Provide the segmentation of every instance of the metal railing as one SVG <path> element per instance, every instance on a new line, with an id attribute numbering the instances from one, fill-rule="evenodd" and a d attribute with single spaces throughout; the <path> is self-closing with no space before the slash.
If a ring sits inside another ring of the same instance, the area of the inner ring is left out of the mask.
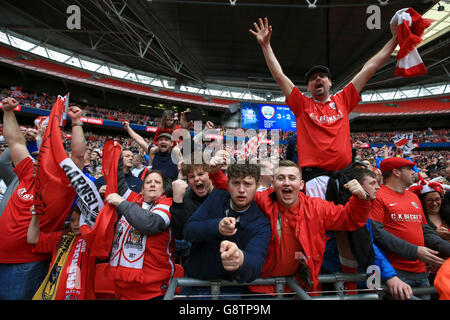
<path id="1" fill-rule="evenodd" d="M 176 295 L 176 291 L 178 287 L 211 287 L 211 292 L 210 296 L 212 300 L 217 300 L 221 298 L 221 287 L 232 286 L 244 286 L 273 285 L 275 288 L 275 294 L 256 294 L 248 295 L 260 299 L 270 299 L 268 300 L 281 299 L 320 300 L 381 300 L 388 292 L 387 288 L 383 287 L 375 289 L 357 289 L 358 294 L 345 295 L 346 291 L 344 285 L 345 282 L 352 282 L 365 281 L 369 275 L 364 273 L 352 274 L 337 273 L 333 274 L 319 275 L 319 283 L 334 283 L 335 291 L 329 291 L 307 292 L 302 288 L 294 277 L 281 277 L 262 279 L 260 278 L 248 283 L 240 283 L 235 281 L 217 280 L 210 281 L 191 278 L 173 278 L 170 283 L 163 300 L 171 300 L 179 298 L 185 299 L 189 299 L 190 295 Z M 437 294 L 435 287 L 418 287 L 412 288 L 413 292 L 412 300 L 421 300 L 417 296 Z M 285 288 L 286 284 L 293 292 L 291 293 L 286 293 Z M 312 296 L 309 294 L 318 294 Z"/>

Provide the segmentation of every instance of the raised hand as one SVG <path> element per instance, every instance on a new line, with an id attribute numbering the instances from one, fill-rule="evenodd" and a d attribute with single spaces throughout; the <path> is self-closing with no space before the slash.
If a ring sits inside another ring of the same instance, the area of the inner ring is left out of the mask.
<path id="1" fill-rule="evenodd" d="M 183 201 L 184 196 L 188 187 L 188 185 L 184 180 L 178 179 L 172 182 L 173 197 L 173 201 L 177 203 L 182 203 Z"/>
<path id="2" fill-rule="evenodd" d="M 71 119 L 71 120 L 73 123 L 80 122 L 80 119 L 82 115 L 82 111 L 79 107 L 75 106 L 70 106 L 68 110 L 68 114 Z"/>
<path id="3" fill-rule="evenodd" d="M 123 122 L 122 123 L 123 126 L 126 130 L 130 128 L 129 123 L 128 121 L 125 121 Z"/>
<path id="4" fill-rule="evenodd" d="M 355 196 L 362 200 L 368 199 L 365 191 L 358 181 L 355 179 L 353 179 L 343 186 L 348 190 Z"/>
<path id="5" fill-rule="evenodd" d="M 272 26 L 268 24 L 268 20 L 265 16 L 264 21 L 260 18 L 258 19 L 259 25 L 255 22 L 253 23 L 255 30 L 249 29 L 249 32 L 255 36 L 258 43 L 262 46 L 264 46 L 270 43 L 270 40 L 272 32 Z"/>
<path id="6" fill-rule="evenodd" d="M 14 108 L 16 108 L 19 102 L 15 99 L 11 97 L 9 97 L 2 100 L 2 109 L 8 111 L 14 110 Z"/>

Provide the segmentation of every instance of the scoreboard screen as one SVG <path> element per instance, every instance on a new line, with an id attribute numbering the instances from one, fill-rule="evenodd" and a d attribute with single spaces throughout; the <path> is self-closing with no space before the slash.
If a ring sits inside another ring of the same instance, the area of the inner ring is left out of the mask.
<path id="1" fill-rule="evenodd" d="M 294 115 L 287 105 L 280 105 L 259 103 L 242 103 L 241 108 L 241 126 L 245 129 L 264 129 L 268 130 L 273 129 L 281 129 L 284 131 L 296 131 L 296 120 Z"/>
<path id="2" fill-rule="evenodd" d="M 288 106 L 284 105 L 277 105 L 259 104 L 260 115 L 259 118 L 259 129 L 283 129 L 283 131 L 296 131 L 296 120 L 294 115 Z"/>

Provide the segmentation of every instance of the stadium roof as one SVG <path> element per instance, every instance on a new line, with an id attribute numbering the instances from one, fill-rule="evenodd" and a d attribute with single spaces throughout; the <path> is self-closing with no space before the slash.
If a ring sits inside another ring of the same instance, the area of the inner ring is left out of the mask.
<path id="1" fill-rule="evenodd" d="M 227 87 L 251 91 L 262 99 L 272 96 L 274 101 L 280 98 L 284 100 L 277 86 L 271 77 L 258 44 L 248 30 L 257 18 L 267 16 L 273 27 L 272 46 L 286 74 L 298 86 L 304 86 L 304 74 L 314 64 L 324 64 L 330 66 L 334 88 L 338 89 L 345 85 L 371 56 L 379 50 L 390 37 L 389 22 L 394 13 L 401 8 L 409 6 L 435 21 L 425 35 L 419 51 L 428 69 L 427 75 L 413 78 L 399 78 L 393 76 L 395 61 L 394 56 L 369 82 L 365 88 L 368 92 L 382 91 L 389 88 L 401 88 L 407 86 L 422 86 L 440 83 L 447 87 L 449 82 L 450 4 L 445 0 L 436 5 L 432 0 L 373 0 L 361 1 L 339 0 L 309 0 L 310 4 L 316 1 L 316 8 L 308 8 L 307 0 L 222 0 L 200 1 L 174 0 L 98 0 L 86 1 L 76 0 L 44 1 L 7 0 L 0 3 L 0 32 L 21 39 L 32 39 L 38 44 L 27 49 L 32 52 L 101 74 L 109 74 L 131 80 L 145 78 L 149 85 L 159 85 L 176 90 L 198 87 L 200 93 L 214 90 L 219 92 Z M 66 22 L 72 13 L 67 11 L 72 4 L 80 7 L 81 29 L 69 29 Z M 372 15 L 367 8 L 376 4 L 380 9 L 380 29 L 368 29 L 367 21 Z"/>

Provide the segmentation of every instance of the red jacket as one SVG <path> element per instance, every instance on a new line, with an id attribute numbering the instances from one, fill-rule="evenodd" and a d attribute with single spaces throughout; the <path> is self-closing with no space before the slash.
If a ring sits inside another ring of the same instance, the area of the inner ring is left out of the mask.
<path id="1" fill-rule="evenodd" d="M 365 225 L 368 219 L 369 210 L 371 204 L 370 200 L 361 200 L 354 196 L 352 196 L 346 205 L 336 205 L 331 202 L 318 198 L 310 198 L 300 191 L 299 196 L 300 206 L 296 213 L 295 232 L 296 237 L 303 248 L 307 261 L 310 272 L 310 279 L 312 286 L 312 291 L 320 291 L 321 287 L 318 281 L 319 272 L 322 264 L 325 247 L 328 237 L 325 232 L 328 230 L 339 231 L 348 231 L 355 230 Z M 280 206 L 275 197 L 274 189 L 272 187 L 255 194 L 254 200 L 260 208 L 262 212 L 266 214 L 271 223 L 272 234 L 265 263 L 260 277 L 267 278 L 272 276 L 270 272 L 277 260 L 277 253 L 280 249 L 279 238 L 277 232 L 277 222 Z M 216 187 L 220 188 L 225 186 L 225 182 L 226 176 L 220 171 L 215 174 L 210 174 L 211 179 Z"/>

